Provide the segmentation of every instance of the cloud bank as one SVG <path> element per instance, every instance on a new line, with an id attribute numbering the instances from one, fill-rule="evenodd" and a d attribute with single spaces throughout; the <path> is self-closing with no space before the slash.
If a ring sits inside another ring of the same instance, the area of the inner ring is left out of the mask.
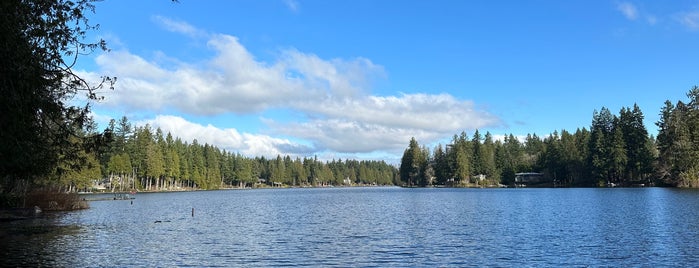
<path id="1" fill-rule="evenodd" d="M 401 153 L 411 136 L 428 143 L 462 131 L 502 125 L 500 119 L 481 109 L 472 101 L 458 99 L 448 94 L 400 94 L 392 96 L 371 95 L 372 81 L 386 77 L 384 68 L 368 59 L 360 57 L 348 59 L 323 59 L 314 54 L 291 49 L 281 49 L 271 62 L 260 61 L 233 36 L 225 34 L 208 34 L 186 23 L 156 16 L 156 21 L 174 32 L 193 37 L 205 37 L 206 46 L 214 56 L 194 64 L 170 58 L 166 61 L 145 58 L 124 50 L 99 55 L 95 60 L 100 69 L 87 75 L 106 73 L 119 78 L 116 91 L 105 93 L 106 100 L 99 106 L 116 111 L 139 111 L 158 114 L 173 113 L 177 115 L 160 115 L 144 122 L 187 140 L 195 139 L 249 155 L 310 154 L 317 152 L 364 153 L 379 152 Z M 259 115 L 270 110 L 289 110 L 294 116 L 267 118 L 262 121 L 268 126 L 267 135 L 240 132 L 235 129 L 193 123 L 186 119 L 188 115 L 204 116 L 219 115 Z M 284 136 L 292 139 L 276 138 Z"/>
<path id="2" fill-rule="evenodd" d="M 196 139 L 201 144 L 212 144 L 228 151 L 237 152 L 245 155 L 254 156 L 272 156 L 288 154 L 295 155 L 308 155 L 312 152 L 312 148 L 291 141 L 287 139 L 276 138 L 266 135 L 247 133 L 241 133 L 237 130 L 233 128 L 228 128 L 222 129 L 209 124 L 205 126 L 200 124 L 190 122 L 181 117 L 169 115 L 158 115 L 155 118 L 136 122 L 137 125 L 149 125 L 153 128 L 159 128 L 165 133 L 174 133 L 184 141 L 190 142 Z"/>

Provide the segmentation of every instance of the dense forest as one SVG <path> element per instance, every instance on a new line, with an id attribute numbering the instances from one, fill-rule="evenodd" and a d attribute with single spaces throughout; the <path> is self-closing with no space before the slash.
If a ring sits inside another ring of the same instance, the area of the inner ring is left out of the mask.
<path id="1" fill-rule="evenodd" d="M 511 134 L 497 141 L 489 131 L 484 134 L 477 130 L 470 136 L 465 132 L 453 136 L 449 144 L 437 146 L 431 150 L 412 139 L 404 152 L 399 170 L 383 161 L 335 160 L 323 163 L 316 158 L 293 158 L 279 155 L 275 158 L 256 157 L 252 158 L 220 149 L 212 145 L 185 141 L 147 125 L 135 127 L 131 125 L 126 117 L 111 121 L 103 133 L 97 133 L 93 123 L 82 129 L 83 141 L 94 137 L 102 137 L 98 145 L 78 150 L 80 162 L 63 160 L 53 180 L 69 191 L 90 189 L 96 180 L 103 178 L 108 189 L 119 191 L 136 189 L 151 191 L 189 189 L 215 189 L 223 187 L 249 187 L 256 184 L 278 186 L 369 185 L 391 185 L 426 186 L 435 185 L 458 186 L 493 186 L 512 185 L 517 172 L 540 172 L 551 186 L 662 185 L 685 187 L 699 187 L 699 87 L 694 86 L 687 94 L 689 102 L 678 101 L 675 105 L 666 101 L 656 125 L 660 129 L 657 138 L 649 134 L 643 122 L 644 116 L 638 105 L 622 108 L 616 115 L 604 107 L 594 112 L 589 130 L 584 127 L 571 132 L 566 130 L 556 131 L 544 137 L 529 133 L 523 140 Z"/>
<path id="2" fill-rule="evenodd" d="M 445 146 L 439 145 L 431 151 L 426 146 L 420 146 L 413 137 L 401 158 L 400 177 L 403 184 L 414 186 L 443 185 L 481 186 L 510 185 L 514 184 L 515 172 L 541 172 L 551 185 L 569 186 L 640 185 L 663 185 L 683 187 L 699 187 L 699 87 L 694 86 L 687 94 L 689 103 L 679 101 L 674 105 L 668 100 L 660 113 L 660 119 L 656 124 L 659 129 L 657 139 L 650 135 L 643 123 L 644 115 L 637 105 L 622 108 L 616 116 L 604 107 L 594 112 L 590 129 L 580 128 L 573 133 L 566 130 L 556 131 L 543 138 L 529 133 L 523 141 L 510 134 L 502 140 L 495 140 L 490 133 L 481 134 L 477 129 L 470 138 L 464 131 L 459 135 L 454 135 L 451 142 Z"/>
<path id="3" fill-rule="evenodd" d="M 72 70 L 80 56 L 107 49 L 105 40 L 89 41 L 86 37 L 99 27 L 88 21 L 87 15 L 95 11 L 94 1 L 9 0 L 0 2 L 0 56 L 0 87 L 2 91 L 0 119 L 0 187 L 0 206 L 22 206 L 19 201 L 33 191 L 40 189 L 61 192 L 89 189 L 96 180 L 106 181 L 110 190 L 145 190 L 212 189 L 230 186 L 249 186 L 254 184 L 307 186 L 353 184 L 393 184 L 413 186 L 444 185 L 462 186 L 485 185 L 511 185 L 516 173 L 528 171 L 541 172 L 550 182 L 565 186 L 580 186 L 652 184 L 685 187 L 699 187 L 699 89 L 695 86 L 688 93 L 689 102 L 666 102 L 660 113 L 657 138 L 649 134 L 643 123 L 643 114 L 637 105 L 614 114 L 606 108 L 594 112 L 591 126 L 571 132 L 564 130 L 542 137 L 532 133 L 522 140 L 512 135 L 498 141 L 489 132 L 454 135 L 450 143 L 430 150 L 412 139 L 403 155 L 399 169 L 381 161 L 335 160 L 323 163 L 315 158 L 294 158 L 282 155 L 272 159 L 261 157 L 250 158 L 195 141 L 184 141 L 147 126 L 133 127 L 126 118 L 111 122 L 103 132 L 98 132 L 90 116 L 90 103 L 101 100 L 100 90 L 113 88 L 116 78 L 105 76 L 99 81 L 89 82 Z M 84 105 L 74 105 L 75 97 L 83 95 Z"/>
<path id="4" fill-rule="evenodd" d="M 125 116 L 118 121 L 112 119 L 104 132 L 111 138 L 102 142 L 97 149 L 82 152 L 87 160 L 82 168 L 60 174 L 58 180 L 67 191 L 84 190 L 90 189 L 96 181 L 104 177 L 105 187 L 114 191 L 138 190 L 155 191 L 191 189 L 217 189 L 223 187 L 250 187 L 254 185 L 289 186 L 364 185 L 381 185 L 392 184 L 397 172 L 396 168 L 382 161 L 335 160 L 327 162 L 320 161 L 316 158 L 292 158 L 288 156 L 280 156 L 270 159 L 263 157 L 250 158 L 237 153 L 229 152 L 208 144 L 200 144 L 196 139 L 190 142 L 175 138 L 170 133 L 164 134 L 159 128 L 154 130 L 149 125 L 133 127 Z M 97 128 L 93 125 L 84 132 L 88 137 L 97 134 L 90 132 Z"/>
<path id="5" fill-rule="evenodd" d="M 105 181 L 111 190 L 131 190 L 212 189 L 229 186 L 247 186 L 260 182 L 272 185 L 291 185 L 392 184 L 397 175 L 396 168 L 380 161 L 335 160 L 323 163 L 315 158 L 293 159 L 287 156 L 268 159 L 261 157 L 249 158 L 205 144 L 183 142 L 148 126 L 132 127 L 126 118 L 110 124 L 109 128 L 99 133 L 91 117 L 91 103 L 102 100 L 102 90 L 113 90 L 117 78 L 104 76 L 98 81 L 88 80 L 72 69 L 82 56 L 108 49 L 104 40 L 94 40 L 91 36 L 100 26 L 88 20 L 89 14 L 94 13 L 96 0 L 66 1 L 42 0 L 0 0 L 0 89 L 2 93 L 0 100 L 0 141 L 0 207 L 22 207 L 31 205 L 35 201 L 56 201 L 54 194 L 90 189 L 96 181 Z M 70 209 L 75 206 L 76 195 L 70 195 L 57 209 Z"/>

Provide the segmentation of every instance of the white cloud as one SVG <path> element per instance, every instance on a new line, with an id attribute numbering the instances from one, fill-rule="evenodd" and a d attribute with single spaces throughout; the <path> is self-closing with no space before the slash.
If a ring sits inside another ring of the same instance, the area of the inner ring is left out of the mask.
<path id="1" fill-rule="evenodd" d="M 338 59 L 328 61 L 311 54 L 305 54 L 295 50 L 282 51 L 279 59 L 271 64 L 257 61 L 249 51 L 239 43 L 236 37 L 225 35 L 212 35 L 207 45 L 217 53 L 204 67 L 184 63 L 166 68 L 160 62 L 149 61 L 125 51 L 117 51 L 100 55 L 96 61 L 104 73 L 119 77 L 118 90 L 108 96 L 108 103 L 140 109 L 158 110 L 166 106 L 190 113 L 202 115 L 218 114 L 232 112 L 241 114 L 258 112 L 271 107 L 291 106 L 312 101 L 318 102 L 328 96 L 348 97 L 360 94 L 373 76 L 382 76 L 383 68 L 366 59 L 360 58 L 349 61 Z M 136 101 L 134 95 L 139 97 Z"/>
<path id="2" fill-rule="evenodd" d="M 386 76 L 382 67 L 365 58 L 343 59 L 322 59 L 316 55 L 292 49 L 281 50 L 275 59 L 269 62 L 260 61 L 233 36 L 222 34 L 210 34 L 206 44 L 214 53 L 212 57 L 196 63 L 183 62 L 159 53 L 155 59 L 148 60 L 124 50 L 103 54 L 97 57 L 96 62 L 101 69 L 95 73 L 106 73 L 119 78 L 116 90 L 105 93 L 106 101 L 101 105 L 136 111 L 161 112 L 206 115 L 234 113 L 241 114 L 256 114 L 272 109 L 287 109 L 299 115 L 292 120 L 275 118 L 267 121 L 272 131 L 313 144 L 315 148 L 270 136 L 238 132 L 234 129 L 219 129 L 213 126 L 201 126 L 177 117 L 157 116 L 151 123 L 179 135 L 185 140 L 197 138 L 201 142 L 207 142 L 229 149 L 252 155 L 267 155 L 305 153 L 329 150 L 350 153 L 394 150 L 401 151 L 411 136 L 427 143 L 462 131 L 501 125 L 498 118 L 479 108 L 471 101 L 458 99 L 448 94 L 403 94 L 396 96 L 376 96 L 370 94 L 372 80 Z M 159 21 L 175 31 L 185 34 L 203 32 L 184 23 L 171 23 L 167 18 L 157 17 Z"/>
<path id="3" fill-rule="evenodd" d="M 399 97 L 382 97 L 372 96 L 336 101 L 328 100 L 321 105 L 302 107 L 312 113 L 323 115 L 325 119 L 316 119 L 306 122 L 296 122 L 286 123 L 268 122 L 271 127 L 282 133 L 314 141 L 317 148 L 345 152 L 370 152 L 380 150 L 394 150 L 402 148 L 410 138 L 414 137 L 426 143 L 431 143 L 443 137 L 452 135 L 466 129 L 470 130 L 486 127 L 500 125 L 499 119 L 483 111 L 477 110 L 471 102 L 457 100 L 449 95 L 405 94 Z"/>
<path id="4" fill-rule="evenodd" d="M 284 3 L 287 7 L 290 10 L 294 12 L 298 12 L 298 11 L 300 7 L 298 2 L 294 0 L 284 0 Z"/>
<path id="5" fill-rule="evenodd" d="M 313 141 L 315 147 L 319 150 L 326 150 L 335 151 L 343 153 L 365 153 L 379 151 L 390 151 L 399 149 L 405 147 L 410 137 L 414 136 L 421 140 L 434 139 L 434 132 L 417 129 L 393 128 L 375 124 L 368 124 L 363 122 L 338 119 L 330 119 L 326 120 L 312 120 L 307 122 L 285 123 L 272 126 L 278 131 L 288 135 L 294 136 Z"/>
<path id="6" fill-rule="evenodd" d="M 644 22 L 652 26 L 656 25 L 659 21 L 659 18 L 655 15 L 644 10 L 642 8 L 640 9 L 635 5 L 629 2 L 618 2 L 616 7 L 619 12 L 627 19 L 633 21 L 639 21 Z"/>
<path id="7" fill-rule="evenodd" d="M 505 139 L 511 135 L 512 134 L 493 134 L 493 140 L 495 141 L 499 141 L 504 143 Z M 526 135 L 513 135 L 514 138 L 521 143 L 525 143 L 526 141 Z M 547 135 L 543 137 L 548 137 L 548 135 Z"/>
<path id="8" fill-rule="evenodd" d="M 699 11 L 695 11 L 691 12 L 687 12 L 679 14 L 678 19 L 682 24 L 691 30 L 699 30 Z"/>
<path id="9" fill-rule="evenodd" d="M 619 10 L 627 19 L 632 20 L 636 20 L 639 16 L 637 8 L 632 4 L 628 2 L 621 2 L 617 4 L 617 10 Z"/>
<path id="10" fill-rule="evenodd" d="M 210 124 L 206 126 L 188 121 L 181 117 L 169 115 L 159 115 L 152 119 L 143 120 L 136 122 L 136 125 L 142 125 L 148 124 L 154 129 L 159 128 L 165 133 L 170 133 L 180 138 L 184 141 L 190 142 L 196 139 L 198 143 L 202 144 L 207 143 L 232 152 L 238 152 L 244 155 L 251 156 L 259 156 L 274 157 L 278 155 L 304 155 L 312 150 L 307 146 L 284 139 L 276 138 L 265 135 L 246 133 L 241 133 L 232 128 L 221 129 Z"/>
<path id="11" fill-rule="evenodd" d="M 404 94 L 400 96 L 366 96 L 354 98 L 334 99 L 323 100 L 322 105 L 313 105 L 309 103 L 299 109 L 306 109 L 310 112 L 324 115 L 333 118 L 344 118 L 348 120 L 376 124 L 393 128 L 403 128 L 426 129 L 436 132 L 449 132 L 461 129 L 472 129 L 496 125 L 500 123 L 498 118 L 484 111 L 477 109 L 472 101 L 458 100 L 447 94 L 432 95 L 428 94 Z"/>
<path id="12" fill-rule="evenodd" d="M 156 81 L 169 78 L 169 73 L 152 62 L 149 62 L 142 58 L 124 51 L 114 51 L 107 54 L 101 54 L 96 59 L 96 63 L 106 71 L 116 74 L 123 77 L 136 77 L 143 80 Z"/>
<path id="13" fill-rule="evenodd" d="M 335 96 L 344 97 L 350 97 L 362 93 L 362 89 L 368 87 L 372 76 L 384 76 L 383 66 L 373 64 L 370 60 L 363 58 L 357 58 L 349 61 L 340 59 L 324 60 L 315 55 L 303 53 L 293 49 L 289 49 L 282 53 L 282 61 L 288 72 L 299 74 L 302 77 L 295 77 L 300 79 L 304 82 L 306 89 L 322 89 L 331 93 Z"/>
<path id="14" fill-rule="evenodd" d="M 197 37 L 206 36 L 206 32 L 203 31 L 185 22 L 168 18 L 161 16 L 157 15 L 152 17 L 152 20 L 159 24 L 167 30 L 172 32 L 181 33 L 191 37 Z"/>

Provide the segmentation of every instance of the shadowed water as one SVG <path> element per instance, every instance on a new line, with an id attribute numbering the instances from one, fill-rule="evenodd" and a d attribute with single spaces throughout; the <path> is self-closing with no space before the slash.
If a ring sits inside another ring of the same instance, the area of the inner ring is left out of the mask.
<path id="1" fill-rule="evenodd" d="M 93 201 L 89 210 L 61 213 L 48 213 L 37 219 L 2 223 L 3 237 L 0 266 L 51 266 L 74 267 L 98 266 L 223 267 L 298 266 L 382 267 L 393 266 L 501 266 L 506 267 L 541 266 L 690 266 L 699 264 L 699 191 L 657 188 L 605 189 L 414 189 L 392 188 L 328 188 L 324 189 L 276 189 L 137 194 L 135 200 Z"/>

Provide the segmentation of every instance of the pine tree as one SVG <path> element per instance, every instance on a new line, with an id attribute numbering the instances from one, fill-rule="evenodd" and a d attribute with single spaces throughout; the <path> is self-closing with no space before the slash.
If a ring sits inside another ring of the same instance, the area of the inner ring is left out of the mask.
<path id="1" fill-rule="evenodd" d="M 98 141 L 103 141 L 103 135 L 85 135 L 81 132 L 91 121 L 89 102 L 101 99 L 96 90 L 104 87 L 112 87 L 114 78 L 104 78 L 100 84 L 89 83 L 72 69 L 79 58 L 96 50 L 107 49 L 103 39 L 91 44 L 88 38 L 97 27 L 88 22 L 87 14 L 95 10 L 94 1 L 48 1 L 44 0 L 26 1 L 9 0 L 0 2 L 0 56 L 0 86 L 2 93 L 0 100 L 0 141 L 0 194 L 12 192 L 23 196 L 35 182 L 39 186 L 52 186 L 54 175 L 71 171 L 61 169 L 65 166 L 62 162 L 91 162 L 90 155 L 83 153 Z M 75 101 L 74 96 L 85 97 Z"/>
<path id="2" fill-rule="evenodd" d="M 413 186 L 419 184 L 420 178 L 422 174 L 421 168 L 423 167 L 426 160 L 418 143 L 413 136 L 410 141 L 408 148 L 404 152 L 400 168 L 400 179 L 409 186 Z"/>
<path id="3" fill-rule="evenodd" d="M 434 166 L 435 171 L 436 183 L 441 185 L 445 185 L 450 178 L 448 161 L 446 153 L 440 143 L 435 149 L 433 159 L 434 157 L 435 167 Z"/>
<path id="4" fill-rule="evenodd" d="M 465 143 L 456 145 L 454 149 L 455 153 L 455 165 L 456 163 L 455 170 L 454 179 L 459 183 L 469 183 L 470 177 L 470 159 Z"/>
<path id="5" fill-rule="evenodd" d="M 622 128 L 619 124 L 619 120 L 616 116 L 614 119 L 614 126 L 608 144 L 609 153 L 607 166 L 608 180 L 617 183 L 626 183 L 624 176 L 628 160 L 626 150 L 626 145 L 624 141 L 624 135 Z"/>
<path id="6" fill-rule="evenodd" d="M 240 155 L 238 155 L 234 158 L 236 159 L 235 164 L 235 180 L 239 182 L 240 186 L 244 186 L 247 184 L 253 184 L 257 182 L 255 177 L 253 175 L 252 164 L 252 160 L 247 159 Z"/>
<path id="7" fill-rule="evenodd" d="M 161 177 L 165 174 L 163 156 L 161 149 L 156 143 L 150 142 L 146 147 L 146 157 L 144 163 L 144 176 L 146 180 L 146 186 L 147 190 L 160 190 L 159 187 Z M 156 185 L 152 186 L 153 182 Z"/>
<path id="8" fill-rule="evenodd" d="M 190 177 L 195 187 L 206 189 L 207 185 L 206 178 L 206 169 L 204 157 L 203 148 L 195 138 L 189 147 L 188 154 L 190 167 L 189 171 L 190 173 Z"/>
<path id="9" fill-rule="evenodd" d="M 471 149 L 472 147 L 471 156 L 471 164 L 470 175 L 481 175 L 485 174 L 484 165 L 485 165 L 483 157 L 482 146 L 481 142 L 482 138 L 478 130 L 476 130 L 473 135 L 471 142 Z"/>
<path id="10" fill-rule="evenodd" d="M 214 147 L 207 144 L 205 144 L 203 148 L 204 164 L 205 165 L 204 172 L 204 189 L 215 189 L 220 187 L 222 182 L 222 177 L 220 167 L 219 157 L 220 153 L 217 148 Z"/>
<path id="11" fill-rule="evenodd" d="M 672 121 L 675 107 L 668 99 L 662 109 L 661 108 L 660 118 L 656 125 L 660 129 L 656 141 L 658 152 L 658 162 L 656 170 L 657 176 L 661 178 L 665 183 L 674 184 L 672 181 L 673 174 L 672 173 L 673 166 L 672 151 L 673 141 L 675 138 L 673 135 Z"/>
<path id="12" fill-rule="evenodd" d="M 596 179 L 598 184 L 603 184 L 608 181 L 611 175 L 610 173 L 611 161 L 610 157 L 611 153 L 611 149 L 610 145 L 613 138 L 614 118 L 607 108 L 603 107 L 599 112 L 594 111 L 593 116 L 593 121 L 591 127 L 591 135 L 589 143 L 589 161 L 593 177 Z"/>
<path id="13" fill-rule="evenodd" d="M 481 165 L 483 172 L 486 176 L 491 185 L 496 185 L 500 183 L 500 171 L 496 165 L 495 156 L 496 146 L 493 140 L 493 138 L 490 132 L 486 132 L 482 146 Z"/>
<path id="14" fill-rule="evenodd" d="M 644 117 L 638 105 L 634 103 L 633 110 L 625 108 L 620 111 L 619 121 L 621 129 L 623 133 L 626 152 L 628 160 L 626 167 L 626 177 L 631 180 L 636 181 L 644 179 L 651 172 L 652 166 L 652 158 L 653 154 L 648 146 L 649 140 L 649 136 L 643 121 Z"/>

